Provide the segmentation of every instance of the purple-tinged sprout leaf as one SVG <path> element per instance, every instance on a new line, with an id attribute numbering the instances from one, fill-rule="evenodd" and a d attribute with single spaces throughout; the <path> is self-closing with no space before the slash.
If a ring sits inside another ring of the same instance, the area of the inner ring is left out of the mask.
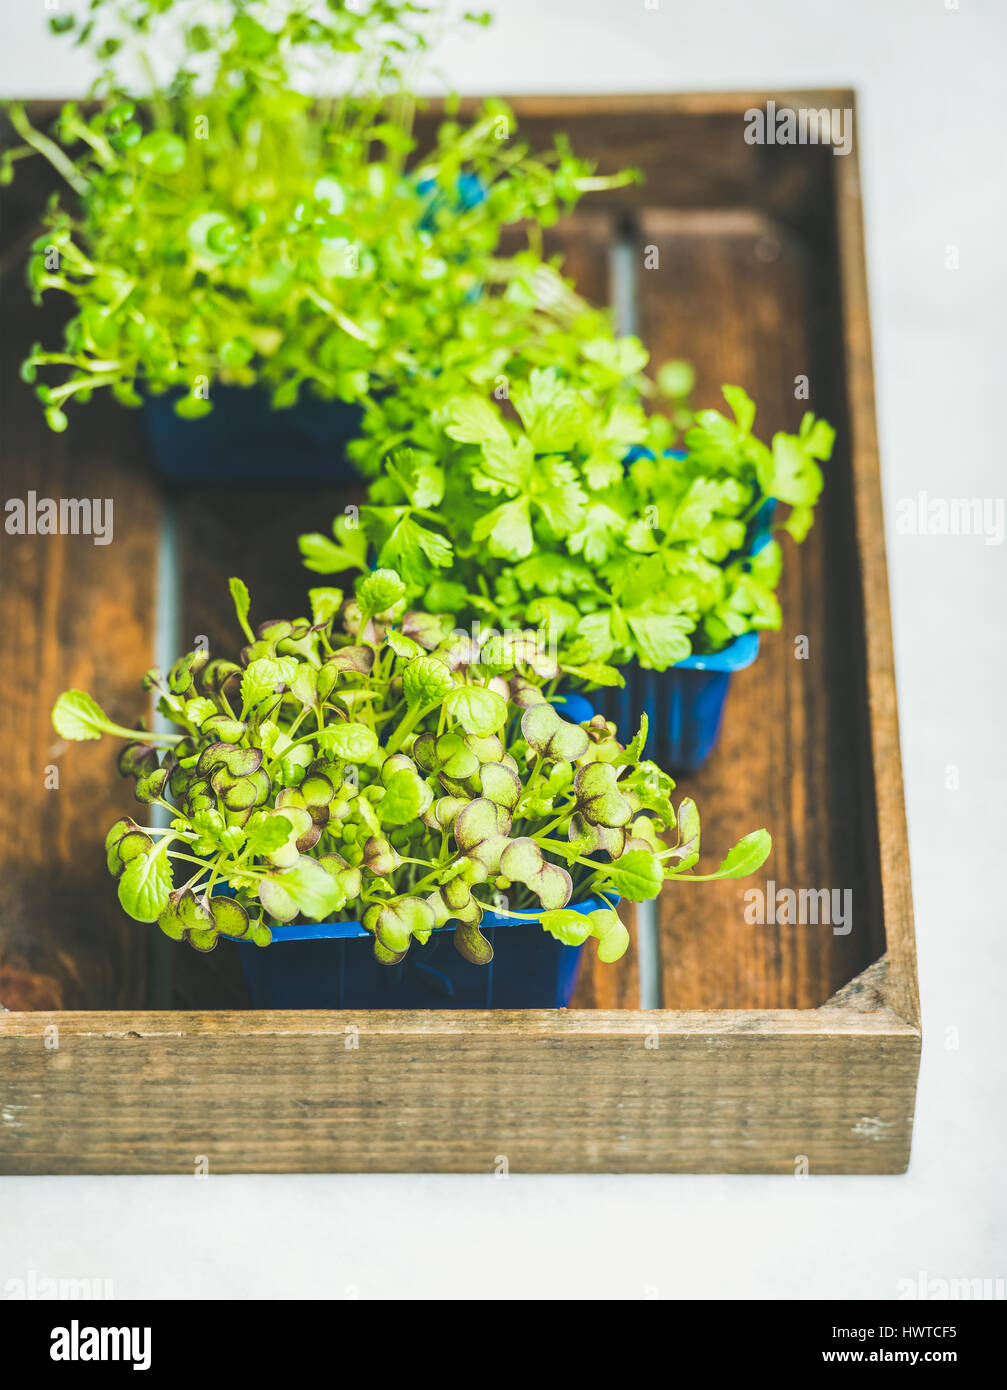
<path id="1" fill-rule="evenodd" d="M 262 641 L 274 643 L 290 635 L 294 631 L 294 626 L 290 621 L 282 619 L 269 619 L 259 624 L 255 630 L 257 638 Z"/>
<path id="2" fill-rule="evenodd" d="M 565 907 L 570 900 L 573 890 L 572 878 L 568 870 L 562 866 L 546 863 L 533 890 L 537 893 L 542 907 L 549 910 Z"/>
<path id="3" fill-rule="evenodd" d="M 578 810 L 591 824 L 618 827 L 626 825 L 632 818 L 634 808 L 618 788 L 616 771 L 610 763 L 592 762 L 578 769 L 574 784 Z"/>
<path id="4" fill-rule="evenodd" d="M 580 854 L 585 855 L 604 853 L 612 860 L 617 859 L 624 851 L 627 846 L 627 837 L 625 829 L 590 823 L 582 814 L 576 813 L 571 819 L 568 831 L 568 837 L 571 843 L 576 845 Z"/>
<path id="5" fill-rule="evenodd" d="M 529 746 L 546 758 L 552 761 L 572 762 L 586 754 L 589 744 L 588 735 L 580 726 L 566 721 L 547 703 L 526 708 L 521 721 L 522 734 Z"/>
<path id="6" fill-rule="evenodd" d="M 341 854 L 333 852 L 319 856 L 318 861 L 326 871 L 336 878 L 345 894 L 348 902 L 359 898 L 362 885 L 362 878 L 359 868 L 348 864 Z"/>
<path id="7" fill-rule="evenodd" d="M 439 771 L 446 777 L 456 782 L 461 782 L 476 775 L 480 765 L 478 756 L 467 744 L 462 736 L 454 732 L 441 735 L 436 742 L 436 761 Z"/>
<path id="8" fill-rule="evenodd" d="M 158 919 L 158 925 L 163 933 L 173 940 L 182 942 L 190 931 L 205 931 L 213 928 L 213 919 L 203 899 L 198 899 L 190 887 L 183 887 L 172 892 L 164 909 Z"/>
<path id="9" fill-rule="evenodd" d="M 601 715 L 595 715 L 584 726 L 591 743 L 605 746 L 611 745 L 611 759 L 606 756 L 604 760 L 612 760 L 624 751 L 623 746 L 616 737 L 616 725 L 612 722 L 607 720 Z"/>
<path id="10" fill-rule="evenodd" d="M 373 944 L 373 952 L 375 960 L 380 964 L 392 966 L 398 964 L 404 959 L 407 951 L 392 951 L 382 944 L 380 940 L 375 937 Z"/>
<path id="11" fill-rule="evenodd" d="M 512 815 L 521 795 L 522 788 L 520 779 L 515 771 L 501 763 L 495 762 L 487 762 L 482 765 L 479 773 L 483 796 Z"/>
<path id="12" fill-rule="evenodd" d="M 147 854 L 153 845 L 152 840 L 132 818 L 121 818 L 115 822 L 106 835 L 105 844 L 108 870 L 115 878 L 121 873 L 131 858 L 138 854 Z"/>
<path id="13" fill-rule="evenodd" d="M 433 651 L 449 636 L 452 629 L 453 619 L 449 614 L 433 614 L 420 611 L 413 611 L 404 613 L 401 623 L 403 633 L 428 651 Z"/>
<path id="14" fill-rule="evenodd" d="M 433 830 L 450 830 L 453 825 L 458 814 L 469 804 L 466 799 L 452 796 L 446 796 L 437 799 L 421 816 L 423 823 Z"/>
<path id="15" fill-rule="evenodd" d="M 252 785 L 255 792 L 255 800 L 252 804 L 257 807 L 265 804 L 272 790 L 269 776 L 262 767 L 243 779 Z"/>
<path id="16" fill-rule="evenodd" d="M 237 747 L 227 742 L 216 742 L 208 745 L 201 751 L 196 768 L 197 772 L 204 777 L 209 775 L 217 766 L 224 766 L 233 777 L 245 777 L 258 770 L 261 766 L 263 759 L 262 749 Z"/>
<path id="17" fill-rule="evenodd" d="M 244 938 L 249 934 L 250 924 L 248 915 L 244 907 L 235 900 L 229 897 L 218 895 L 210 898 L 208 904 L 215 928 L 221 934 L 234 939 Z"/>
<path id="18" fill-rule="evenodd" d="M 572 893 L 572 880 L 568 871 L 544 860 L 540 846 L 533 839 L 522 837 L 510 843 L 501 858 L 500 871 L 507 879 L 524 883 L 539 899 L 542 906 L 547 909 L 564 908 Z"/>
<path id="19" fill-rule="evenodd" d="M 375 653 L 371 647 L 359 645 L 349 645 L 338 650 L 328 657 L 322 669 L 330 668 L 337 672 L 351 672 L 363 675 L 369 675 L 373 667 Z"/>
<path id="20" fill-rule="evenodd" d="M 152 847 L 152 840 L 142 829 L 138 829 L 123 836 L 108 857 L 110 872 L 117 878 L 133 859 L 148 854 Z"/>
<path id="21" fill-rule="evenodd" d="M 328 820 L 328 807 L 335 794 L 333 783 L 327 775 L 316 772 L 308 772 L 298 789 L 303 805 L 310 811 L 317 824 L 325 825 Z"/>
<path id="22" fill-rule="evenodd" d="M 142 804 L 151 804 L 162 796 L 169 776 L 167 768 L 158 767 L 148 775 L 138 779 L 134 792 L 135 799 Z"/>
<path id="23" fill-rule="evenodd" d="M 387 786 L 391 777 L 397 772 L 404 770 L 416 772 L 416 765 L 413 759 L 403 753 L 395 753 L 388 756 L 382 764 L 380 771 L 380 778 L 383 785 Z"/>
<path id="24" fill-rule="evenodd" d="M 513 704 L 519 708 L 526 709 L 541 705 L 548 705 L 547 700 L 540 687 L 536 685 L 524 677 L 516 676 L 509 681 L 510 699 Z"/>
<path id="25" fill-rule="evenodd" d="M 478 645 L 468 634 L 459 634 L 450 644 L 442 649 L 440 655 L 452 672 L 466 669 L 470 666 L 479 662 L 480 652 Z"/>
<path id="26" fill-rule="evenodd" d="M 219 695 L 226 692 L 228 688 L 236 688 L 243 674 L 242 667 L 236 663 L 226 659 L 218 658 L 211 661 L 200 674 L 199 683 L 201 689 L 211 695 Z"/>
<path id="27" fill-rule="evenodd" d="M 248 730 L 247 722 L 235 719 L 223 713 L 214 713 L 203 720 L 200 726 L 200 732 L 205 736 L 226 744 L 237 744 Z"/>
<path id="28" fill-rule="evenodd" d="M 385 949 L 399 955 L 407 950 L 413 936 L 425 942 L 436 923 L 433 910 L 425 900 L 415 897 L 405 897 L 383 905 L 373 904 L 364 914 L 363 925 L 374 934 Z"/>
<path id="29" fill-rule="evenodd" d="M 493 960 L 493 948 L 490 942 L 481 932 L 477 924 L 460 922 L 456 927 L 453 936 L 454 945 L 463 958 L 475 965 L 486 966 Z"/>
<path id="30" fill-rule="evenodd" d="M 450 880 L 439 890 L 445 906 L 454 913 L 466 912 L 472 899 L 470 886 L 460 876 Z"/>
<path id="31" fill-rule="evenodd" d="M 172 694 L 187 695 L 196 691 L 196 680 L 209 661 L 207 653 L 194 651 L 181 656 L 171 667 L 168 677 L 168 687 Z"/>
<path id="32" fill-rule="evenodd" d="M 148 776 L 158 768 L 158 753 L 156 748 L 141 741 L 128 742 L 119 753 L 118 769 L 122 777 L 131 776 L 138 779 Z"/>
<path id="33" fill-rule="evenodd" d="M 421 769 L 426 772 L 432 772 L 440 766 L 436 749 L 437 739 L 433 733 L 425 732 L 415 738 L 412 748 L 412 757 Z"/>
<path id="34" fill-rule="evenodd" d="M 365 842 L 363 848 L 363 866 L 377 876 L 386 877 L 397 869 L 402 863 L 401 857 L 388 840 L 379 836 L 371 836 Z"/>
<path id="35" fill-rule="evenodd" d="M 207 779 L 193 779 L 188 783 L 180 800 L 180 807 L 185 814 L 191 817 L 201 810 L 208 810 L 216 807 L 216 796 Z"/>
<path id="36" fill-rule="evenodd" d="M 662 844 L 658 839 L 654 820 L 648 815 L 637 815 L 626 829 L 627 839 L 627 848 L 638 848 L 645 847 L 656 853 L 662 849 Z"/>
<path id="37" fill-rule="evenodd" d="M 501 857 L 509 843 L 507 836 L 500 831 L 500 808 L 487 798 L 481 797 L 469 803 L 457 817 L 454 824 L 454 835 L 457 846 L 464 856 L 478 865 L 482 872 L 481 881 L 500 872 Z"/>

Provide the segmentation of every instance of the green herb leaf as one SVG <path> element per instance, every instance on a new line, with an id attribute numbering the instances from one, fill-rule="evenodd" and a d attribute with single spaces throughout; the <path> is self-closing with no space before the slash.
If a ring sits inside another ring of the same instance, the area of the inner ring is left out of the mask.
<path id="1" fill-rule="evenodd" d="M 136 730 L 129 730 L 113 722 L 87 692 L 74 689 L 60 695 L 52 711 L 52 723 L 57 733 L 63 738 L 76 741 L 99 739 L 103 733 L 115 734 L 133 739 L 136 735 Z"/>
<path id="2" fill-rule="evenodd" d="M 633 902 L 643 902 L 659 896 L 664 879 L 664 873 L 660 861 L 650 852 L 640 849 L 627 851 L 617 862 L 606 866 L 605 872 L 613 891 L 620 897 Z"/>
<path id="3" fill-rule="evenodd" d="M 248 615 L 250 607 L 250 598 L 248 588 L 241 579 L 232 577 L 229 581 L 229 586 L 239 622 L 249 641 L 254 642 L 255 636 L 248 622 Z"/>
<path id="4" fill-rule="evenodd" d="M 119 880 L 118 889 L 119 900 L 125 911 L 135 920 L 146 923 L 154 923 L 166 908 L 172 888 L 172 878 L 170 868 L 159 849 L 150 853 L 138 855 L 130 860 Z"/>

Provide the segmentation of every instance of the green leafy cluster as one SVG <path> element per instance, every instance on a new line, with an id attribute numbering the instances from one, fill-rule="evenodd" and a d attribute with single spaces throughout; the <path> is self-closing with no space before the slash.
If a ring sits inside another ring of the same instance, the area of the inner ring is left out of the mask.
<path id="1" fill-rule="evenodd" d="M 692 801 L 671 808 L 672 779 L 641 758 L 647 727 L 625 748 L 600 716 L 580 726 L 563 719 L 549 699 L 562 672 L 530 632 L 481 639 L 452 628 L 450 617 L 407 608 L 405 582 L 393 571 L 380 569 L 360 578 L 350 599 L 332 587 L 311 590 L 312 617 L 250 626 L 248 590 L 239 579 L 230 584 L 246 643 L 237 662 L 194 651 L 180 658 L 166 675 L 151 670 L 144 684 L 158 693 L 157 708 L 182 732 L 156 735 L 116 725 L 84 691 L 68 691 L 56 702 L 52 721 L 61 737 L 78 740 L 110 734 L 125 738 L 119 771 L 135 780 L 136 801 L 169 809 L 170 826 L 155 830 L 123 817 L 107 833 L 106 854 L 125 911 L 204 952 L 222 936 L 269 944 L 272 926 L 297 920 L 359 920 L 374 936 L 375 957 L 390 964 L 436 929 L 453 923 L 455 945 L 468 960 L 486 964 L 493 950 L 478 928 L 488 910 L 515 921 L 534 920 L 569 945 L 597 936 L 602 959 L 616 960 L 628 945 L 625 929 L 609 906 L 583 915 L 568 906 L 596 895 L 609 902 L 653 898 L 667 879 L 741 876 L 761 866 L 771 846 L 765 830 L 744 836 L 713 874 L 697 875 L 700 824 Z"/>
<path id="2" fill-rule="evenodd" d="M 768 445 L 753 435 L 755 406 L 741 387 L 724 386 L 730 417 L 711 409 L 692 414 L 683 400 L 692 383 L 684 364 L 666 363 L 653 386 L 643 374 L 649 356 L 636 337 L 615 337 L 602 314 L 575 306 L 564 323 L 537 324 L 517 347 L 493 338 L 473 305 L 466 336 L 449 346 L 443 371 L 418 386 L 406 382 L 394 398 L 371 400 L 365 419 L 365 436 L 350 449 L 372 481 L 354 550 L 336 526 L 337 545 L 318 535 L 301 539 L 308 568 L 328 574 L 365 562 L 368 541 L 382 564 L 400 568 L 415 599 L 468 618 L 482 616 L 505 628 L 533 625 L 555 633 L 569 665 L 607 671 L 600 683 L 619 681 L 610 670 L 633 660 L 660 671 L 695 652 L 716 651 L 745 631 L 778 627 L 781 550 L 775 539 L 751 554 L 753 522 L 769 501 L 777 502 L 775 528 L 801 541 L 811 526 L 834 436 L 831 426 L 806 413 L 797 434 L 776 433 Z M 648 395 L 669 396 L 672 412 L 645 412 Z"/>
<path id="3" fill-rule="evenodd" d="M 139 405 L 145 394 L 175 393 L 178 413 L 195 418 L 213 409 L 213 384 L 265 387 L 277 408 L 294 406 L 303 388 L 329 400 L 358 401 L 402 378 L 433 372 L 470 301 L 486 289 L 487 306 L 500 306 L 506 319 L 536 312 L 508 290 L 515 270 L 497 251 L 506 224 L 548 225 L 588 188 L 614 185 L 632 174 L 601 180 L 560 141 L 539 158 L 513 138 L 514 120 L 502 102 L 489 102 L 466 123 L 453 116 L 441 125 L 434 149 L 417 156 L 410 85 L 430 43 L 439 7 L 374 0 L 359 8 L 337 3 L 312 7 L 290 0 L 96 0 L 77 38 L 106 61 L 97 112 L 66 104 L 50 135 L 34 129 L 22 105 L 8 103 L 7 114 L 23 142 L 0 157 L 0 182 L 10 181 L 17 159 L 39 152 L 55 164 L 76 197 L 53 197 L 27 267 L 37 300 L 47 290 L 63 291 L 75 302 L 61 350 L 35 345 L 21 370 L 43 401 L 51 428 L 66 428 L 65 405 L 106 386 L 123 405 Z M 136 98 L 118 74 L 140 65 L 150 68 L 150 95 Z M 153 67 L 168 63 L 171 79 L 157 81 Z M 73 31 L 72 16 L 58 15 L 56 27 Z M 338 97 L 315 97 L 320 86 Z"/>

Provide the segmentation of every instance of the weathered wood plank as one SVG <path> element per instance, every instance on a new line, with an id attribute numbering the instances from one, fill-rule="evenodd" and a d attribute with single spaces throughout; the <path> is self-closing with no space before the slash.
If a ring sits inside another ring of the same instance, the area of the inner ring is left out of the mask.
<path id="1" fill-rule="evenodd" d="M 874 394 L 870 318 L 858 158 L 834 160 L 835 220 L 844 341 L 845 394 L 848 405 L 852 455 L 855 514 L 854 546 L 858 554 L 864 619 L 861 649 L 866 655 L 867 702 L 864 717 L 871 742 L 873 782 L 862 803 L 867 820 L 863 830 L 880 853 L 879 909 L 883 915 L 889 959 L 888 999 L 892 1008 L 908 1022 L 918 1026 L 920 1020 L 911 878 L 901 758 Z"/>
<path id="2" fill-rule="evenodd" d="M 130 724 L 150 706 L 138 682 L 151 662 L 157 504 L 131 414 L 100 400 L 71 412 L 71 425 L 63 436 L 51 433 L 30 387 L 19 381 L 18 364 L 34 340 L 57 341 L 61 323 L 56 306 L 32 307 L 17 263 L 0 280 L 4 332 L 0 352 L 0 451 L 6 499 L 100 499 L 112 503 L 112 543 L 96 544 L 90 534 L 11 534 L 6 527 L 0 534 L 0 636 L 4 682 L 0 721 L 4 794 L 0 808 L 0 875 L 5 887 L 0 923 L 0 1001 L 11 1007 L 115 1007 L 142 1003 L 145 932 L 123 917 L 103 862 L 103 830 L 137 805 L 116 772 L 115 754 L 108 744 L 68 746 L 58 740 L 49 720 L 53 701 L 64 688 L 89 689 L 114 717 Z M 59 786 L 47 789 L 48 768 L 55 768 Z"/>
<path id="3" fill-rule="evenodd" d="M 643 183 L 591 196 L 591 204 L 621 209 L 642 206 L 697 208 L 747 206 L 770 212 L 794 226 L 824 226 L 832 153 L 822 147 L 752 145 L 745 142 L 745 113 L 773 98 L 779 107 L 848 108 L 855 104 L 852 91 L 825 90 L 723 93 L 644 93 L 561 97 L 526 95 L 507 98 L 517 120 L 517 137 L 537 149 L 549 148 L 555 131 L 568 131 L 575 153 L 597 162 L 599 174 L 611 174 L 630 166 L 643 172 Z M 416 122 L 421 144 L 429 143 L 440 112 L 438 102 Z M 478 98 L 466 98 L 460 106 L 463 116 L 478 106 Z"/>
<path id="4" fill-rule="evenodd" d="M 848 502 L 849 439 L 841 433 L 814 528 L 802 547 L 783 538 L 782 631 L 764 634 L 756 665 L 732 678 L 720 745 L 705 769 L 680 784 L 700 804 L 711 854 L 745 830 L 764 824 L 774 835 L 774 853 L 758 880 L 782 888 L 851 891 L 853 928 L 844 936 L 823 925 L 752 925 L 745 920 L 745 894 L 752 882 L 705 885 L 701 892 L 670 885 L 661 901 L 665 1006 L 688 1008 L 810 1008 L 820 1004 L 884 949 L 882 923 L 871 909 L 866 843 L 850 830 L 859 822 L 869 750 L 860 735 L 848 672 L 849 618 L 843 606 L 851 516 Z M 719 389 L 725 381 L 744 386 L 758 403 L 757 430 L 766 439 L 778 429 L 796 430 L 806 408 L 828 414 L 835 402 L 825 398 L 831 348 L 839 354 L 839 331 L 833 321 L 831 343 L 813 335 L 810 301 L 823 249 L 801 241 L 762 213 L 747 210 L 682 212 L 647 208 L 638 219 L 640 312 L 643 337 L 655 358 L 684 356 L 697 366 L 696 404 L 723 404 Z M 809 382 L 810 399 L 796 398 L 796 382 Z"/>
<path id="5" fill-rule="evenodd" d="M 804 1157 L 811 1173 L 901 1172 L 908 1160 L 919 1037 L 888 1012 L 836 1011 L 824 1030 L 821 1013 L 700 1014 L 608 1012 L 323 1013 L 10 1015 L 2 1021 L 0 1172 L 189 1172 L 202 1155 L 212 1172 L 331 1171 L 494 1172 L 505 1159 L 511 1172 L 793 1172 Z M 46 1050 L 42 1029 L 50 1021 L 59 1027 L 59 1049 Z"/>

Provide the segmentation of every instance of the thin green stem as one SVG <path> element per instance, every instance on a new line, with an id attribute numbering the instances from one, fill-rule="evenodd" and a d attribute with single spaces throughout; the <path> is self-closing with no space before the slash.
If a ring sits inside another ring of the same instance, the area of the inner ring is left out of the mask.
<path id="1" fill-rule="evenodd" d="M 73 163 L 58 146 L 31 125 L 21 104 L 13 103 L 8 109 L 8 115 L 12 124 L 27 144 L 45 157 L 79 195 L 84 196 L 90 191 L 90 181 L 80 174 Z"/>

